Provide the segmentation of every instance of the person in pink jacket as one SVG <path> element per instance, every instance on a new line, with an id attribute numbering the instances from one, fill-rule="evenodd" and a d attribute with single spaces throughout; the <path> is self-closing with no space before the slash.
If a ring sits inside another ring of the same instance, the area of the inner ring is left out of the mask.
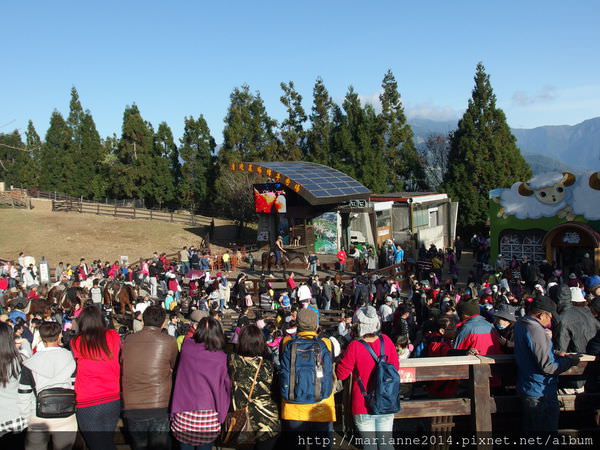
<path id="1" fill-rule="evenodd" d="M 367 407 L 356 378 L 356 372 L 365 386 L 369 386 L 369 381 L 377 364 L 369 352 L 359 340 L 365 341 L 372 349 L 376 355 L 380 355 L 380 335 L 383 339 L 384 350 L 387 357 L 387 362 L 394 365 L 398 370 L 399 366 L 398 355 L 394 344 L 388 336 L 379 333 L 380 329 L 380 321 L 374 307 L 368 306 L 357 311 L 355 318 L 358 322 L 358 335 L 360 339 L 351 341 L 336 367 L 336 376 L 342 381 L 354 372 L 351 397 L 351 410 L 357 427 L 360 433 L 369 441 L 368 437 L 372 438 L 374 432 L 379 439 L 370 439 L 371 445 L 365 445 L 363 449 L 384 450 L 392 450 L 394 445 L 389 445 L 393 429 L 394 414 L 373 415 L 368 413 Z"/>

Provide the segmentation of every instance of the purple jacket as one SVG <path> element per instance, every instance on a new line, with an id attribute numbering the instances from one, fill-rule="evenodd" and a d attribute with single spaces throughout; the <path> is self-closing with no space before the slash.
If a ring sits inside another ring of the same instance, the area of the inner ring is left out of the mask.
<path id="1" fill-rule="evenodd" d="M 228 374 L 226 354 L 222 351 L 211 352 L 205 349 L 204 343 L 197 344 L 192 338 L 186 338 L 183 342 L 177 370 L 171 407 L 171 415 L 184 411 L 217 410 L 221 424 L 225 419 L 230 405 L 230 394 L 231 382 Z"/>

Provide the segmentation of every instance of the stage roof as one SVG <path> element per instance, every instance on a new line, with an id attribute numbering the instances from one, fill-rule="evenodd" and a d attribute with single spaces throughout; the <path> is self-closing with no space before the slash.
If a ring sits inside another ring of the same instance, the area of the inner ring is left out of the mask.
<path id="1" fill-rule="evenodd" d="M 333 168 L 314 163 L 301 161 L 277 161 L 275 162 L 255 162 L 231 163 L 229 168 L 233 171 L 240 171 L 254 173 L 271 179 L 275 182 L 280 182 L 300 195 L 313 205 L 335 204 L 355 199 L 367 199 L 371 193 L 369 189 L 351 177 Z"/>

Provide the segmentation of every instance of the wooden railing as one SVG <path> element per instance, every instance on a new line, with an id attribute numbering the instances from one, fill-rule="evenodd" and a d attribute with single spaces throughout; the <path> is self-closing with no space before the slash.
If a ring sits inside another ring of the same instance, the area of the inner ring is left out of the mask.
<path id="1" fill-rule="evenodd" d="M 187 212 L 185 213 L 167 212 L 163 211 L 107 204 L 82 201 L 78 199 L 52 199 L 52 211 L 69 211 L 81 213 L 132 219 L 153 220 L 176 223 L 193 226 L 206 226 L 210 224 L 210 218 Z"/>
<path id="2" fill-rule="evenodd" d="M 10 190 L 6 191 L 0 192 L 0 204 L 13 207 L 26 207 L 26 208 L 30 207 L 29 200 L 27 196 L 23 194 L 20 190 Z"/>
<path id="3" fill-rule="evenodd" d="M 495 416 L 502 416 L 506 418 L 517 415 L 521 411 L 520 400 L 516 393 L 505 395 L 491 395 L 490 390 L 490 377 L 502 377 L 503 386 L 513 386 L 516 378 L 516 367 L 514 355 L 499 355 L 495 356 L 476 356 L 413 358 L 400 361 L 400 373 L 404 383 L 414 383 L 458 380 L 468 387 L 463 396 L 452 398 L 431 398 L 408 400 L 403 401 L 401 411 L 395 415 L 395 419 L 432 418 L 432 430 L 439 434 L 450 433 L 454 427 L 453 416 L 470 416 L 470 431 L 478 435 L 487 435 L 499 431 L 492 428 L 492 420 L 497 423 Z M 569 395 L 558 395 L 562 406 L 560 411 L 594 411 L 600 408 L 600 394 L 584 393 Z M 596 357 L 589 355 L 583 355 L 579 364 L 560 375 L 560 378 L 581 375 L 594 375 L 600 373 L 600 363 Z M 349 395 L 344 405 L 346 423 L 351 423 Z M 478 445 L 478 448 L 489 448 L 489 445 Z"/>

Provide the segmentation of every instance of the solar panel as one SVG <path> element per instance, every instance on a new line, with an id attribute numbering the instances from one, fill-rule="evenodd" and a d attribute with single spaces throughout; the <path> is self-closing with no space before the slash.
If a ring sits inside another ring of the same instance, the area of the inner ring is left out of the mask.
<path id="1" fill-rule="evenodd" d="M 336 203 L 350 199 L 367 198 L 370 193 L 369 189 L 353 178 L 333 168 L 314 163 L 301 161 L 279 161 L 275 162 L 255 162 L 243 163 L 246 165 L 261 166 L 266 169 L 270 169 L 281 174 L 283 180 L 287 177 L 295 184 L 300 185 L 297 192 L 313 204 L 323 204 Z M 261 175 L 266 176 L 264 170 Z"/>

